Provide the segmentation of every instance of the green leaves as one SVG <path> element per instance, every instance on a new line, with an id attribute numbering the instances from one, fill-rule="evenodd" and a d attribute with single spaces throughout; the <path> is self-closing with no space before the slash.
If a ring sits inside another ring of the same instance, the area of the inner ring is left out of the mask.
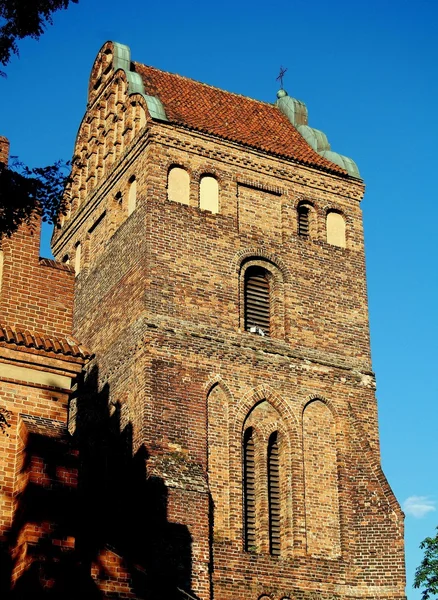
<path id="1" fill-rule="evenodd" d="M 18 54 L 17 40 L 20 40 L 26 37 L 31 37 L 37 39 L 42 35 L 47 24 L 52 24 L 51 14 L 60 9 L 67 9 L 71 1 L 76 4 L 79 0 L 0 0 L 0 19 L 5 21 L 0 30 L 0 63 L 5 66 L 9 61 L 12 54 Z M 1 70 L 0 74 L 5 75 Z"/>
<path id="2" fill-rule="evenodd" d="M 58 161 L 52 165 L 45 167 L 30 168 L 15 160 L 11 169 L 0 163 L 0 235 L 11 236 L 23 222 L 30 223 L 32 214 L 35 212 L 41 216 L 42 220 L 56 225 L 58 216 L 65 213 L 64 190 L 70 179 L 68 173 L 69 163 Z"/>
<path id="3" fill-rule="evenodd" d="M 422 600 L 427 600 L 432 597 L 438 595 L 438 534 L 434 537 L 428 537 L 420 544 L 420 548 L 424 550 L 424 557 L 420 565 L 417 569 L 415 574 L 414 587 L 423 589 L 422 594 Z"/>

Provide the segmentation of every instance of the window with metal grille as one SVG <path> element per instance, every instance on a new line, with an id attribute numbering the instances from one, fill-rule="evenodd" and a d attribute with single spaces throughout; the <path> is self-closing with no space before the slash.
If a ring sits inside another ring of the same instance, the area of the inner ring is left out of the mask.
<path id="1" fill-rule="evenodd" d="M 280 478 L 279 455 L 278 435 L 275 431 L 270 437 L 268 444 L 268 489 L 269 511 L 269 531 L 270 553 L 275 556 L 280 555 L 281 545 L 280 537 L 281 529 L 281 514 L 280 491 Z"/>
<path id="2" fill-rule="evenodd" d="M 268 273 L 265 269 L 255 266 L 248 268 L 245 274 L 245 329 L 251 332 L 269 336 L 270 332 L 270 286 L 268 278 Z"/>
<path id="3" fill-rule="evenodd" d="M 300 205 L 298 208 L 298 235 L 305 238 L 309 238 L 309 207 L 305 205 Z"/>
<path id="4" fill-rule="evenodd" d="M 245 551 L 255 551 L 256 547 L 256 501 L 255 492 L 256 488 L 255 481 L 255 452 L 253 434 L 253 430 L 250 428 L 245 431 L 243 452 L 244 456 L 244 463 L 243 467 L 244 475 L 244 517 Z"/>

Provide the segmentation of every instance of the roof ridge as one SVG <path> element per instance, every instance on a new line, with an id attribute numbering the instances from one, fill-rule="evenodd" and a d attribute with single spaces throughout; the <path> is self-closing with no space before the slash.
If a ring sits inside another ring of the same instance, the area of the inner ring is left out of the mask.
<path id="1" fill-rule="evenodd" d="M 147 65 L 136 61 L 132 61 L 133 64 L 149 68 L 162 73 L 180 78 L 181 79 L 196 83 L 208 88 L 225 93 L 254 102 L 258 103 L 271 108 L 275 108 L 278 110 L 276 103 L 272 103 L 247 96 L 234 92 L 225 89 L 217 86 L 200 81 L 199 80 L 176 73 L 155 67 L 151 65 Z"/>

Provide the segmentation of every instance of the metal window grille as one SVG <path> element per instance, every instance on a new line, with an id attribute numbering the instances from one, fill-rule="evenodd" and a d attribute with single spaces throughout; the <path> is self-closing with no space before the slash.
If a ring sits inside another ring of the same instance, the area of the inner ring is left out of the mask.
<path id="1" fill-rule="evenodd" d="M 245 278 L 245 330 L 260 333 L 260 329 L 264 335 L 269 335 L 270 329 L 270 287 L 266 270 L 258 267 L 254 267 L 247 270 Z"/>
<path id="2" fill-rule="evenodd" d="M 280 555 L 281 545 L 280 532 L 281 534 L 281 513 L 280 490 L 280 483 L 279 448 L 277 431 L 270 436 L 268 447 L 268 487 L 269 509 L 269 527 L 270 553 L 276 556 Z"/>
<path id="3" fill-rule="evenodd" d="M 254 441 L 251 428 L 245 432 L 244 441 L 244 514 L 245 527 L 244 529 L 245 535 L 245 551 L 254 551 L 256 544 L 256 512 L 255 481 L 255 454 Z"/>

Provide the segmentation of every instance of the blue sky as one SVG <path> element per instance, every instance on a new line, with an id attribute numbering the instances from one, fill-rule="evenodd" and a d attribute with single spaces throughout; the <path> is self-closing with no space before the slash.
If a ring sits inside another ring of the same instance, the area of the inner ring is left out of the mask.
<path id="1" fill-rule="evenodd" d="M 436 184 L 438 124 L 436 116 L 438 88 L 438 45 L 436 32 L 438 4 L 432 0 L 329 1 L 279 0 L 272 2 L 224 0 L 220 3 L 182 2 L 171 0 L 159 3 L 84 0 L 54 17 L 54 24 L 38 42 L 29 39 L 20 43 L 20 58 L 13 58 L 7 69 L 7 79 L 0 79 L 0 133 L 11 139 L 11 152 L 31 166 L 41 166 L 72 155 L 75 135 L 85 109 L 88 77 L 95 55 L 108 38 L 130 45 L 133 59 L 271 103 L 279 86 L 275 80 L 281 64 L 288 68 L 284 84 L 289 94 L 307 102 L 310 125 L 325 131 L 334 150 L 355 158 L 368 190 L 363 202 L 366 242 L 373 363 L 377 376 L 383 469 L 406 512 L 407 595 L 410 600 L 420 599 L 420 593 L 412 589 L 413 572 L 423 556 L 417 545 L 438 525 L 438 479 L 436 475 L 437 439 L 437 406 L 436 351 L 437 327 L 436 224 L 438 217 Z M 42 246 L 42 254 L 49 255 L 47 230 Z"/>

